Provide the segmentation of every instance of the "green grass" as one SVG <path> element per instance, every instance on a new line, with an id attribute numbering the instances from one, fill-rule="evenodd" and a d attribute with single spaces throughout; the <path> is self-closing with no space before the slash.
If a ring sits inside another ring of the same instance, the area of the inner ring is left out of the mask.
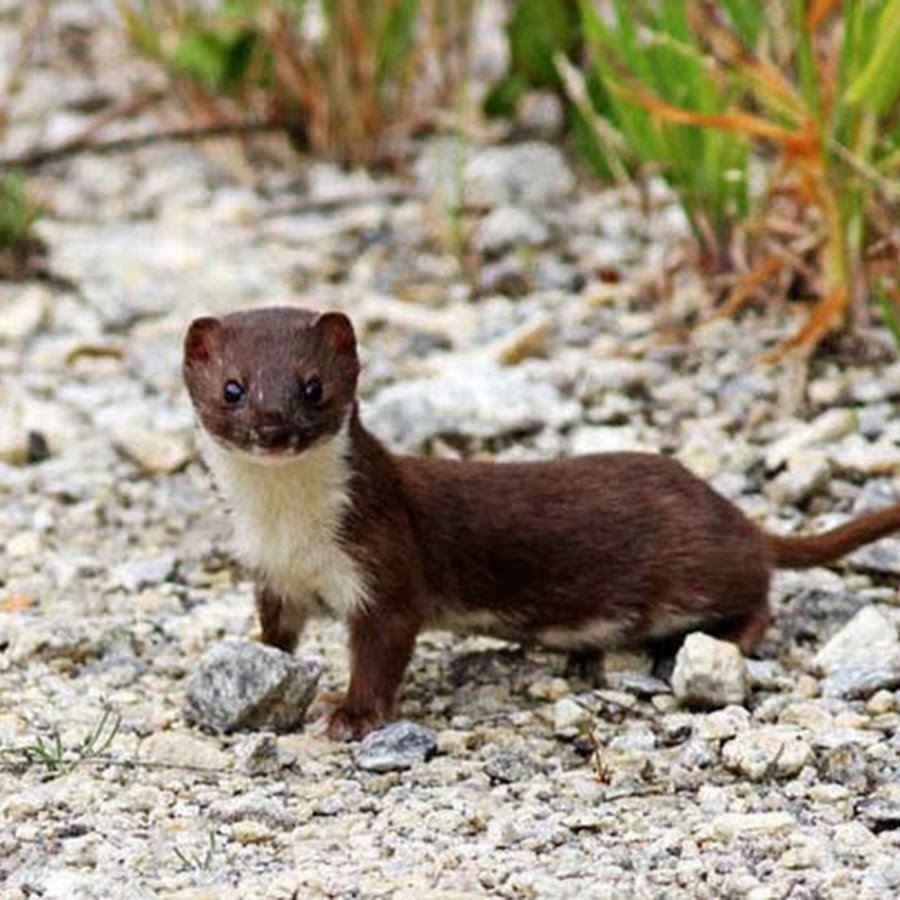
<path id="1" fill-rule="evenodd" d="M 40 216 L 40 207 L 31 197 L 23 174 L 19 172 L 10 172 L 0 177 L 0 247 L 14 247 L 24 244 L 30 237 L 33 226 Z"/>
<path id="2" fill-rule="evenodd" d="M 105 706 L 96 724 L 80 742 L 70 746 L 65 745 L 56 726 L 49 727 L 46 734 L 38 734 L 29 742 L 9 748 L 3 748 L 0 755 L 25 767 L 43 769 L 53 778 L 67 773 L 84 763 L 102 760 L 118 734 L 122 717 L 110 707 Z"/>
<path id="3" fill-rule="evenodd" d="M 829 8 L 797 0 L 721 0 L 716 4 L 689 0 L 612 0 L 612 15 L 604 17 L 591 0 L 580 0 L 589 71 L 599 81 L 604 100 L 593 104 L 597 135 L 613 135 L 598 147 L 622 171 L 642 173 L 648 166 L 659 171 L 675 192 L 711 268 L 718 270 L 742 255 L 751 261 L 747 284 L 763 285 L 760 273 L 795 267 L 811 280 L 813 306 L 806 322 L 779 350 L 811 346 L 863 304 L 874 301 L 874 272 L 897 254 L 895 226 L 900 208 L 900 68 L 896 62 L 900 36 L 900 0 L 852 0 Z M 787 218 L 803 225 L 805 241 L 791 243 L 775 226 Z M 749 190 L 748 167 L 752 153 L 760 164 L 764 183 L 754 197 Z M 739 284 L 732 296 L 753 296 Z M 896 273 L 886 289 L 897 291 Z M 734 254 L 736 238 L 743 242 L 741 253 Z"/>

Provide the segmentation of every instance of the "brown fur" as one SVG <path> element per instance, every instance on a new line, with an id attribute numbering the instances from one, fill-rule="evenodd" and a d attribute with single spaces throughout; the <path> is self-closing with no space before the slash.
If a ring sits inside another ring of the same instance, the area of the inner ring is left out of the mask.
<path id="1" fill-rule="evenodd" d="M 672 459 L 642 452 L 598 454 L 549 462 L 506 464 L 455 461 L 390 454 L 361 423 L 355 398 L 358 363 L 350 322 L 338 313 L 321 316 L 295 309 L 273 309 L 195 321 L 185 341 L 185 377 L 203 428 L 219 438 L 247 450 L 263 434 L 265 450 L 301 449 L 336 433 L 345 422 L 349 428 L 350 499 L 341 526 L 340 542 L 363 571 L 370 601 L 348 615 L 351 680 L 346 697 L 331 719 L 330 732 L 337 737 L 360 736 L 386 720 L 419 631 L 428 627 L 447 627 L 580 651 L 673 639 L 697 628 L 736 641 L 747 652 L 759 641 L 769 621 L 767 594 L 773 568 L 817 566 L 900 527 L 900 505 L 868 515 L 815 538 L 766 535 L 731 503 Z M 303 617 L 285 615 L 290 602 L 260 585 L 258 603 L 264 641 L 290 651 L 297 643 Z M 235 418 L 223 411 L 219 397 L 224 379 L 263 380 L 275 405 L 247 405 Z M 313 415 L 297 409 L 295 385 L 313 370 L 323 381 L 327 402 Z"/>

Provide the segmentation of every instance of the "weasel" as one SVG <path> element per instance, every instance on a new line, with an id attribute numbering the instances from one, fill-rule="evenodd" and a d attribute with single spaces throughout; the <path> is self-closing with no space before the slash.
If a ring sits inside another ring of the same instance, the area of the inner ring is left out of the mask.
<path id="1" fill-rule="evenodd" d="M 418 633 L 428 627 L 483 634 L 565 650 L 590 651 L 670 640 L 698 628 L 752 650 L 769 624 L 768 590 L 773 569 L 817 566 L 900 528 L 900 504 L 861 517 L 818 536 L 777 536 L 764 532 L 737 508 L 673 459 L 649 453 L 603 453 L 545 462 L 515 463 L 466 462 L 392 454 L 363 426 L 355 396 L 360 369 L 353 326 L 345 314 L 288 308 L 267 308 L 193 320 L 185 337 L 183 374 L 198 420 L 202 452 L 232 513 L 237 557 L 255 574 L 257 608 L 264 642 L 291 653 L 310 615 L 331 615 L 348 625 L 351 676 L 345 697 L 329 718 L 329 734 L 337 739 L 358 738 L 381 725 L 389 715 Z"/>

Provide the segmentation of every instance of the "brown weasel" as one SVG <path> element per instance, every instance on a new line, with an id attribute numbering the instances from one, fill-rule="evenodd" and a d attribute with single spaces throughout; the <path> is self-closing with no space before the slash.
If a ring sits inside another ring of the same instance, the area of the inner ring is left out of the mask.
<path id="1" fill-rule="evenodd" d="M 783 537 L 764 533 L 737 508 L 671 458 L 645 453 L 611 453 L 521 464 L 453 461 L 392 454 L 361 424 L 356 397 L 359 364 L 352 322 L 342 313 L 272 308 L 195 319 L 184 338 L 184 377 L 199 420 L 203 453 L 232 512 L 238 558 L 256 574 L 258 610 L 264 642 L 292 652 L 308 617 L 322 613 L 343 618 L 348 625 L 351 673 L 347 694 L 328 722 L 332 737 L 359 737 L 380 725 L 389 714 L 418 633 L 426 627 L 485 634 L 569 651 L 646 644 L 701 629 L 752 649 L 770 622 L 767 596 L 773 568 L 818 566 L 900 527 L 900 505 L 865 515 L 817 537 Z"/>

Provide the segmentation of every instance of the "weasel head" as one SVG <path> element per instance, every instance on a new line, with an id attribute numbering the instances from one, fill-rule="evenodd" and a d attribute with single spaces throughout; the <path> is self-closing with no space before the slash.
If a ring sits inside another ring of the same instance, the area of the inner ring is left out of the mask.
<path id="1" fill-rule="evenodd" d="M 208 436 L 222 447 L 268 462 L 291 459 L 339 433 L 354 408 L 359 365 L 353 328 L 347 316 L 337 312 L 318 313 L 293 307 L 275 307 L 232 313 L 221 318 L 203 317 L 193 320 L 184 339 L 183 374 L 199 423 Z"/>

